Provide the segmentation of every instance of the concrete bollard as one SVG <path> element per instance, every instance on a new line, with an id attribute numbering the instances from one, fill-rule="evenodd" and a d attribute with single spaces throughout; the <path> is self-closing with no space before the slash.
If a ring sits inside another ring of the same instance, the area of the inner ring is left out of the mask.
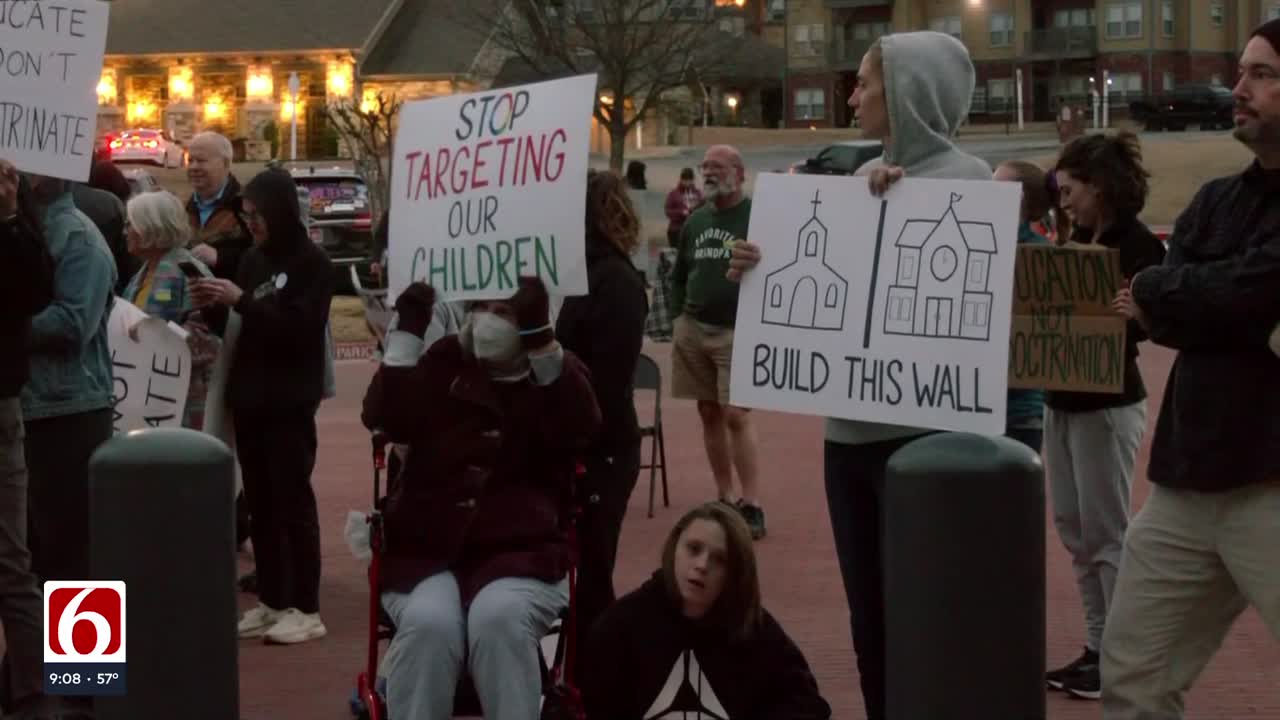
<path id="1" fill-rule="evenodd" d="M 210 435 L 186 429 L 149 429 L 115 437 L 97 450 L 90 462 L 91 573 L 94 579 L 125 581 L 127 596 L 127 694 L 121 697 L 99 697 L 95 703 L 97 720 L 139 720 L 143 718 L 182 718 L 186 720 L 227 720 L 239 717 L 236 576 L 234 524 L 234 458 L 225 444 Z"/>
<path id="2" fill-rule="evenodd" d="M 1025 446 L 1008 438 L 949 433 L 927 436 L 903 446 L 888 463 L 884 496 L 884 581 L 887 645 L 887 716 L 889 720 L 1041 720 L 1046 717 L 1046 641 L 1045 496 L 1043 468 L 1038 457 Z"/>

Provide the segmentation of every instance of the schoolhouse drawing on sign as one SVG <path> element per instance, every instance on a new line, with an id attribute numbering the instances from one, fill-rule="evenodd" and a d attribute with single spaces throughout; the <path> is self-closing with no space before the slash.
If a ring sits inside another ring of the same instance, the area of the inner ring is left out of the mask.
<path id="1" fill-rule="evenodd" d="M 847 281 L 826 263 L 828 230 L 818 217 L 819 195 L 815 192 L 812 217 L 798 230 L 795 255 L 791 263 L 767 274 L 762 323 L 806 329 L 839 331 L 843 329 L 845 307 L 849 289 Z"/>
<path id="2" fill-rule="evenodd" d="M 957 218 L 955 206 L 962 196 L 951 192 L 949 206 L 940 219 L 912 219 L 905 223 L 896 242 L 898 258 L 894 281 L 888 290 L 885 312 L 885 334 L 977 340 L 989 340 L 993 296 L 989 288 L 991 262 L 997 251 L 994 229 L 990 222 L 963 222 Z"/>

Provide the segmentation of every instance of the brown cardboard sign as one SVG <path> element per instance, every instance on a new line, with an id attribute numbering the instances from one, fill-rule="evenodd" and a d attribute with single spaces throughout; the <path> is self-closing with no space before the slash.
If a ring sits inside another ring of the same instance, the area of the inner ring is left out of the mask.
<path id="1" fill-rule="evenodd" d="M 1111 302 L 1124 285 L 1117 250 L 1091 246 L 1019 245 L 1016 263 L 1010 354 L 1009 388 L 1018 388 L 1113 393 L 1123 392 L 1126 342 L 1126 319 L 1111 310 Z"/>

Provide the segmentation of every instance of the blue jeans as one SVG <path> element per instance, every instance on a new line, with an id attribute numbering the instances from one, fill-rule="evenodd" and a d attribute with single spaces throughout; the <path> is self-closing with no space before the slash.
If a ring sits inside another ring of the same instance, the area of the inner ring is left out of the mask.
<path id="1" fill-rule="evenodd" d="M 897 450 L 922 436 L 917 435 L 880 442 L 855 445 L 826 442 L 824 446 L 824 475 L 828 506 L 840 570 L 850 611 L 852 636 L 863 698 L 868 720 L 885 720 L 886 686 L 886 652 L 882 562 L 882 504 L 887 461 Z"/>

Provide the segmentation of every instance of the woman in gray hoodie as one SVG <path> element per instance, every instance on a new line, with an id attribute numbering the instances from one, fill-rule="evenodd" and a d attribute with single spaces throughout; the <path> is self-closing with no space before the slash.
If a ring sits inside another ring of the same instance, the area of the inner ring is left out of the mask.
<path id="1" fill-rule="evenodd" d="M 861 61 L 857 83 L 849 102 L 865 138 L 882 141 L 884 154 L 861 167 L 856 174 L 868 176 L 873 194 L 881 195 L 901 176 L 990 181 L 993 171 L 985 161 L 958 150 L 952 139 L 967 114 L 975 84 L 975 69 L 964 45 L 951 36 L 933 31 L 886 35 L 874 43 Z M 885 720 L 885 638 L 881 550 L 882 502 L 886 465 L 891 455 L 906 444 L 932 431 L 928 429 L 828 418 L 825 431 L 824 473 L 828 504 L 841 573 L 850 609 L 854 646 L 868 720 Z M 735 246 L 730 277 L 735 278 L 759 264 L 760 248 L 746 242 Z"/>

